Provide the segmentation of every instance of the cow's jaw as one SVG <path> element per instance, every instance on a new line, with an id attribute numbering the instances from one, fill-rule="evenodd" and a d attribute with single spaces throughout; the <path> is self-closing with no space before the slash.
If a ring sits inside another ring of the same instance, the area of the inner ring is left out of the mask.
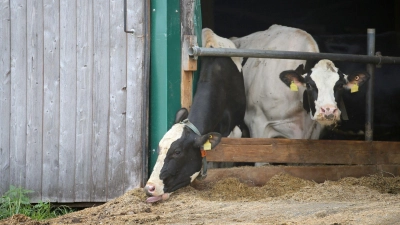
<path id="1" fill-rule="evenodd" d="M 315 113 L 312 119 L 316 120 L 318 122 L 323 126 L 327 126 L 335 124 L 340 120 L 340 115 L 341 113 L 337 106 L 334 95 L 334 87 L 339 78 L 338 70 L 331 61 L 327 60 L 321 60 L 312 70 L 312 72 L 310 76 L 316 84 L 318 91 L 318 97 L 315 103 Z"/>
<path id="2" fill-rule="evenodd" d="M 172 143 L 181 137 L 183 132 L 184 124 L 175 124 L 164 136 L 159 143 L 159 154 L 155 165 L 152 173 L 144 189 L 147 195 L 152 197 L 147 199 L 147 202 L 155 202 L 160 200 L 164 200 L 169 199 L 170 193 L 164 193 L 164 188 L 165 184 L 160 178 L 160 173 L 163 167 L 165 158 L 170 147 Z"/>

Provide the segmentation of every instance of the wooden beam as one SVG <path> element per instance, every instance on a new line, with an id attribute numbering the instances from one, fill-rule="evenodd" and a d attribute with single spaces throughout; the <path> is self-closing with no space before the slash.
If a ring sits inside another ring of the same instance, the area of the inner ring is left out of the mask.
<path id="1" fill-rule="evenodd" d="M 384 176 L 398 176 L 400 171 L 400 165 L 369 165 L 355 166 L 330 166 L 275 166 L 253 167 L 238 167 L 226 169 L 209 169 L 207 177 L 201 181 L 195 180 L 192 185 L 197 188 L 201 189 L 209 183 L 218 181 L 224 178 L 233 177 L 250 186 L 261 186 L 265 184 L 275 175 L 284 173 L 307 180 L 311 180 L 321 184 L 327 180 L 334 181 L 347 177 L 354 177 L 358 178 L 363 176 L 367 176 L 380 173 Z"/>
<path id="2" fill-rule="evenodd" d="M 181 66 L 182 64 L 181 83 L 181 107 L 183 107 L 189 110 L 192 104 L 193 82 L 193 71 L 197 71 L 197 60 L 193 60 L 195 59 L 189 57 L 188 52 L 189 47 L 192 47 L 193 45 L 197 45 L 197 37 L 193 35 L 184 35 L 184 37 L 182 45 L 182 61 Z"/>
<path id="3" fill-rule="evenodd" d="M 342 164 L 349 165 L 362 164 L 366 165 L 381 164 L 400 164 L 400 142 L 387 142 L 373 141 L 373 142 L 359 141 L 314 140 L 288 139 L 241 138 L 223 138 L 220 144 L 213 150 L 207 152 L 207 160 L 217 162 L 259 162 L 282 163 L 300 163 L 323 164 Z"/>
<path id="4" fill-rule="evenodd" d="M 193 71 L 197 71 L 197 60 L 191 59 L 189 58 L 187 50 L 193 45 L 197 45 L 197 39 L 195 35 L 195 28 L 194 17 L 196 0 L 181 0 L 181 44 L 181 79 L 181 106 L 189 110 L 190 110 L 192 103 L 193 81 Z"/>

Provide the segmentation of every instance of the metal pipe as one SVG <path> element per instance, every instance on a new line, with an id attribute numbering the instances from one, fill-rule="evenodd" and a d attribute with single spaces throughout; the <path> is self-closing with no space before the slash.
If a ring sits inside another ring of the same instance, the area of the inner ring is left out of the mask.
<path id="1" fill-rule="evenodd" d="M 239 57 L 262 58 L 294 59 L 312 60 L 327 59 L 335 61 L 342 61 L 362 63 L 383 64 L 400 64 L 400 57 L 377 56 L 369 55 L 338 54 L 332 53 L 316 53 L 306 52 L 284 51 L 261 50 L 251 49 L 240 49 L 218 48 L 205 48 L 194 46 L 189 49 L 189 56 L 195 57 L 200 56 L 214 56 Z"/>
<path id="2" fill-rule="evenodd" d="M 134 33 L 134 32 L 133 30 L 129 31 L 126 29 L 127 17 L 127 0 L 124 0 L 124 31 L 127 33 Z"/>
<path id="3" fill-rule="evenodd" d="M 367 72 L 369 73 L 370 77 L 369 81 L 368 82 L 366 96 L 366 112 L 365 133 L 365 140 L 368 141 L 372 141 L 373 139 L 373 132 L 374 100 L 374 77 L 375 65 L 371 64 L 367 64 Z M 367 46 L 368 54 L 369 56 L 374 55 L 375 51 L 375 29 L 368 29 L 367 32 Z"/>

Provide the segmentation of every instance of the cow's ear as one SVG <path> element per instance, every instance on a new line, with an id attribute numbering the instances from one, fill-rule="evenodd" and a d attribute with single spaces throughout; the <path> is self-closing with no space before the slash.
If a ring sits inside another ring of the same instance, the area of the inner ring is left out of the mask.
<path id="1" fill-rule="evenodd" d="M 305 73 L 304 66 L 303 64 L 300 64 L 295 70 L 296 73 L 299 74 L 304 74 Z"/>
<path id="2" fill-rule="evenodd" d="M 298 71 L 302 70 L 302 64 L 300 69 L 299 70 L 300 65 L 296 70 L 292 70 L 284 71 L 280 74 L 280 78 L 284 84 L 285 83 L 289 88 L 292 83 L 299 87 L 303 85 L 305 81 L 303 77 L 302 78 L 301 73 L 297 72 Z"/>
<path id="3" fill-rule="evenodd" d="M 357 72 L 359 73 L 350 74 L 352 75 L 347 75 L 347 82 L 344 86 L 345 88 L 350 89 L 355 85 L 361 86 L 369 80 L 370 76 L 367 72 Z"/>
<path id="4" fill-rule="evenodd" d="M 177 111 L 175 121 L 175 123 L 183 122 L 182 121 L 188 118 L 188 110 L 185 108 L 181 108 L 181 109 Z"/>
<path id="5" fill-rule="evenodd" d="M 211 145 L 211 149 L 215 148 L 220 142 L 222 137 L 220 133 L 214 132 L 210 132 L 210 133 L 203 135 L 197 138 L 196 137 L 195 144 L 194 144 L 196 148 L 199 148 L 203 146 L 209 141 Z"/>

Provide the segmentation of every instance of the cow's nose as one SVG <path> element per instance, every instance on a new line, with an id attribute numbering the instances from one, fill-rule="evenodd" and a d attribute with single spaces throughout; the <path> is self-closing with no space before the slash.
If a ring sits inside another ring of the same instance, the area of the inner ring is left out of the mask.
<path id="1" fill-rule="evenodd" d="M 337 107 L 333 106 L 327 106 L 325 107 L 321 107 L 320 111 L 321 111 L 322 114 L 328 116 L 332 114 L 335 114 L 337 111 Z"/>
<path id="2" fill-rule="evenodd" d="M 147 184 L 144 188 L 145 192 L 147 196 L 153 196 L 153 194 L 155 190 L 155 186 L 150 184 Z"/>

